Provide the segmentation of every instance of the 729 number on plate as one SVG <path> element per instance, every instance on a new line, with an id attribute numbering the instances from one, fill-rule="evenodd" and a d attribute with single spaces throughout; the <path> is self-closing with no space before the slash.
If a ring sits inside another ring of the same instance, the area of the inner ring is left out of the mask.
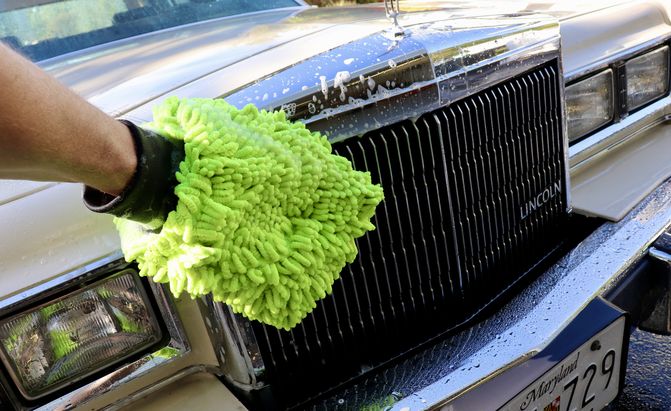
<path id="1" fill-rule="evenodd" d="M 625 319 L 620 317 L 569 355 L 559 362 L 505 405 L 501 410 L 512 411 L 579 411 L 583 410 L 596 411 L 601 410 L 616 397 L 619 389 L 622 351 L 623 347 Z"/>

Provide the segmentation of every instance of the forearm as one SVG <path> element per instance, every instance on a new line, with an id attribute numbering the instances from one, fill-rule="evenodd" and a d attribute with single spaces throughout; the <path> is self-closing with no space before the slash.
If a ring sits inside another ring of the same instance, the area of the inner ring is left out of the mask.
<path id="1" fill-rule="evenodd" d="M 0 82 L 3 86 L 3 99 L 0 111 L 0 178 L 29 179 L 33 180 L 81 182 L 111 194 L 119 194 L 132 177 L 136 166 L 136 156 L 132 139 L 127 128 L 90 104 L 35 66 L 4 46 L 0 44 Z"/>

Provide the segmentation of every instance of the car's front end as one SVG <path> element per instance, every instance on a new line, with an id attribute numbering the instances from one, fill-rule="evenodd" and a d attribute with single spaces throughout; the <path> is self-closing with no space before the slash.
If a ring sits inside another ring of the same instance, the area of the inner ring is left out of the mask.
<path id="1" fill-rule="evenodd" d="M 670 244 L 662 235 L 671 225 L 671 172 L 668 155 L 670 9 L 656 2 L 564 7 L 554 3 L 494 2 L 485 6 L 455 1 L 449 5 L 410 3 L 395 27 L 385 18 L 383 5 L 326 10 L 301 6 L 216 19 L 113 42 L 42 61 L 43 67 L 110 114 L 142 123 L 151 120 L 151 107 L 167 96 L 223 98 L 233 105 L 285 110 L 287 116 L 329 136 L 335 152 L 350 159 L 356 169 L 370 171 L 374 182 L 382 184 L 386 195 L 373 220 L 377 229 L 358 241 L 359 257 L 343 270 L 331 293 L 296 328 L 286 332 L 246 319 L 208 297 L 174 299 L 164 287 L 136 278 L 134 265 L 123 262 L 111 219 L 90 214 L 81 207 L 79 186 L 6 181 L 0 188 L 0 220 L 7 233 L 0 241 L 2 375 L 3 405 L 19 408 L 157 409 L 216 408 L 408 409 L 599 409 L 612 401 L 622 387 L 630 326 L 640 324 L 660 332 L 670 332 L 667 301 Z M 76 329 L 95 330 L 95 348 L 80 346 Z M 122 297 L 113 294 L 119 282 L 127 285 Z"/>

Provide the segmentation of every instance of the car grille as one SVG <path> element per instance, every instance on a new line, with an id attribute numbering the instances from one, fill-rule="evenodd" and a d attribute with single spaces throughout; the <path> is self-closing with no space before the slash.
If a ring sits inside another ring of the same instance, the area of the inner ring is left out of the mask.
<path id="1" fill-rule="evenodd" d="M 545 259 L 563 241 L 562 226 L 567 215 L 564 149 L 557 63 L 553 61 L 438 110 L 333 145 L 334 151 L 352 161 L 356 169 L 370 171 L 373 181 L 384 185 L 385 198 L 373 219 L 377 229 L 356 241 L 360 251 L 357 260 L 345 268 L 331 295 L 318 303 L 317 308 L 294 329 L 288 332 L 253 322 L 252 327 L 265 363 L 266 378 L 288 405 L 352 378 L 468 321 Z"/>

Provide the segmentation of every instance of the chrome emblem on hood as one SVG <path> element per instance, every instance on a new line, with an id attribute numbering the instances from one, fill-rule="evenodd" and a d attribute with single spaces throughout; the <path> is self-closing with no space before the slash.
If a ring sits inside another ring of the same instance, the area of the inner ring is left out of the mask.
<path id="1" fill-rule="evenodd" d="M 395 36 L 403 36 L 404 32 L 403 28 L 399 25 L 398 21 L 398 17 L 400 13 L 400 7 L 399 0 L 385 0 L 384 3 L 386 15 L 393 23 L 394 27 L 393 26 L 393 31 Z"/>

